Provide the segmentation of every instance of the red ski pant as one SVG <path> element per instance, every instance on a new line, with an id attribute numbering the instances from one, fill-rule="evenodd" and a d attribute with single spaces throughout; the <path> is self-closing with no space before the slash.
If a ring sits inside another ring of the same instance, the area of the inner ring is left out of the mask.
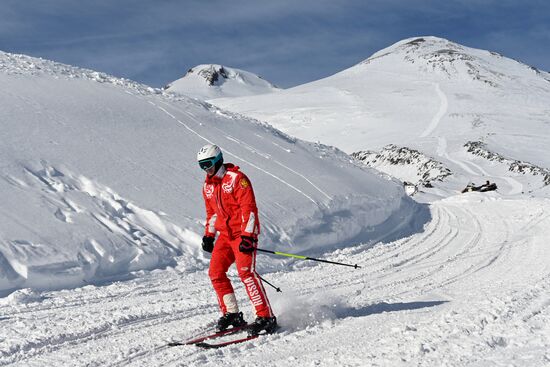
<path id="1" fill-rule="evenodd" d="M 230 266 L 235 263 L 241 280 L 244 284 L 248 295 L 255 309 L 256 317 L 269 317 L 273 316 L 271 308 L 264 288 L 255 270 L 256 250 L 252 253 L 243 253 L 239 251 L 240 237 L 232 240 L 223 234 L 220 234 L 215 244 L 210 263 L 209 274 L 213 287 L 217 294 L 219 305 L 223 314 L 227 313 L 227 306 L 224 301 L 224 296 L 234 293 L 232 285 L 226 274 Z"/>

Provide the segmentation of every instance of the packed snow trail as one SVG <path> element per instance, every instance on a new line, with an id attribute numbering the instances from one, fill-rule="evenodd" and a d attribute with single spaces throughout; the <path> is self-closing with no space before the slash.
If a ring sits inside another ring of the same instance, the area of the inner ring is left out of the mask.
<path id="1" fill-rule="evenodd" d="M 550 237 L 550 201 L 545 199 L 505 199 L 497 193 L 485 194 L 472 193 L 442 200 L 431 205 L 432 220 L 422 233 L 392 242 L 346 248 L 327 255 L 327 259 L 357 263 L 363 267 L 358 270 L 308 262 L 290 262 L 278 272 L 263 275 L 283 289 L 283 294 L 271 292 L 270 297 L 282 327 L 280 332 L 251 342 L 215 351 L 201 350 L 191 346 L 165 349 L 166 341 L 190 338 L 218 317 L 213 293 L 206 272 L 189 272 L 176 269 L 140 273 L 135 279 L 97 287 L 89 286 L 74 290 L 42 293 L 20 290 L 2 300 L 0 307 L 0 326 L 3 330 L 0 353 L 0 365 L 38 366 L 51 365 L 174 366 L 311 365 L 393 365 L 489 365 L 544 366 L 550 363 L 550 250 L 545 239 Z M 236 281 L 236 292 L 246 317 L 252 319 L 243 287 Z"/>

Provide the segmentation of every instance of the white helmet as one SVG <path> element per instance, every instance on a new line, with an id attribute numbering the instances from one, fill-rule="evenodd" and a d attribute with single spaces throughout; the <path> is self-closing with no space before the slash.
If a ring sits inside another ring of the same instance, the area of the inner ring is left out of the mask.
<path id="1" fill-rule="evenodd" d="M 221 149 L 216 145 L 211 144 L 207 144 L 201 148 L 197 154 L 197 160 L 200 166 L 203 170 L 207 170 L 214 166 L 218 166 L 217 168 L 223 164 L 223 157 Z"/>

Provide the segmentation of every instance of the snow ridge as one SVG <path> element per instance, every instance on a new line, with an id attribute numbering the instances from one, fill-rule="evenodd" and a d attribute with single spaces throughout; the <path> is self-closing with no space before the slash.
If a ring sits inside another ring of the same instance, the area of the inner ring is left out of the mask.
<path id="1" fill-rule="evenodd" d="M 122 87 L 139 93 L 143 95 L 162 94 L 162 90 L 138 83 L 134 81 L 122 78 L 115 77 L 108 74 L 87 69 L 72 66 L 40 58 L 31 57 L 26 55 L 8 53 L 0 51 L 0 72 L 10 75 L 23 75 L 32 76 L 47 75 L 57 77 L 55 78 L 81 79 L 93 81 L 100 83 L 107 83 Z"/>

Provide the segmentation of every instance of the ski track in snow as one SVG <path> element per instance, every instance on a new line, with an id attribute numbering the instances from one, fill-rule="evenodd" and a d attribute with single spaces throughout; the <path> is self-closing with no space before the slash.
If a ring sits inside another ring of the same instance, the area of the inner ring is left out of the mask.
<path id="1" fill-rule="evenodd" d="M 291 188 L 302 195 L 315 204 L 319 205 L 314 199 L 293 185 L 284 180 L 278 176 L 266 170 L 243 158 L 228 150 L 224 147 L 218 143 L 215 143 L 191 128 L 185 123 L 169 112 L 166 109 L 151 101 L 147 101 L 152 105 L 159 109 L 175 120 L 177 122 L 185 127 L 185 128 L 199 137 L 209 144 L 216 144 L 221 147 L 225 154 L 230 155 L 242 161 L 272 177 Z M 324 195 L 325 195 L 330 201 L 331 197 L 321 190 L 309 180 L 302 175 L 298 174 L 314 187 L 315 189 L 319 191 Z M 192 114 L 187 112 L 182 112 L 185 114 L 199 125 L 201 124 Z M 289 170 L 294 173 L 297 174 L 294 170 Z M 137 96 L 136 96 L 138 98 L 142 98 Z"/>
<path id="2" fill-rule="evenodd" d="M 480 166 L 473 162 L 468 160 L 458 160 L 450 157 L 447 150 L 447 142 L 446 138 L 442 136 L 438 136 L 437 139 L 438 143 L 437 148 L 437 154 L 462 168 L 466 172 L 474 176 L 483 176 L 487 178 L 495 177 L 507 182 L 510 188 L 508 195 L 515 195 L 521 193 L 523 190 L 523 185 L 512 177 L 508 176 L 492 176 Z M 447 97 L 440 87 L 439 83 L 433 83 L 437 94 L 440 100 L 440 106 L 437 112 L 433 117 L 430 124 L 420 135 L 422 139 L 431 135 L 439 125 L 442 119 L 448 111 L 448 101 Z M 477 172 L 470 168 L 470 166 L 474 168 Z"/>
<path id="3" fill-rule="evenodd" d="M 516 180 L 512 177 L 506 176 L 500 176 L 498 177 L 504 180 L 509 184 L 511 188 L 509 192 L 508 191 L 508 195 L 516 195 L 522 193 L 524 189 L 524 187 L 520 182 Z"/>
<path id="4" fill-rule="evenodd" d="M 439 109 L 432 119 L 430 125 L 421 133 L 420 137 L 423 138 L 431 135 L 433 131 L 437 128 L 441 121 L 443 117 L 447 112 L 448 106 L 448 102 L 447 98 L 445 94 L 441 89 L 439 83 L 434 83 L 436 93 L 440 100 L 440 105 Z"/>
<path id="5" fill-rule="evenodd" d="M 430 125 L 420 134 L 420 137 L 423 138 L 427 137 L 432 134 L 434 130 L 438 127 L 443 117 L 447 113 L 448 107 L 448 101 L 446 96 L 441 90 L 439 83 L 433 83 L 436 93 L 440 100 L 440 106 L 436 114 L 432 118 Z M 437 147 L 436 151 L 439 156 L 443 157 L 462 168 L 463 170 L 472 175 L 477 175 L 465 162 L 451 158 L 447 150 L 448 145 L 447 140 L 444 136 L 437 136 Z"/>
<path id="6" fill-rule="evenodd" d="M 459 166 L 465 171 L 470 174 L 475 176 L 476 174 L 468 165 L 461 161 L 451 158 L 447 151 L 447 141 L 445 137 L 441 136 L 437 137 L 438 142 L 437 153 L 440 156 L 445 158 L 451 162 Z"/>
<path id="7" fill-rule="evenodd" d="M 279 161 L 268 155 L 260 152 L 255 148 L 233 137 L 227 136 L 226 138 L 233 141 L 246 148 L 250 151 L 263 157 L 263 158 L 271 160 L 273 162 L 305 180 L 307 182 L 323 195 L 329 200 L 333 198 L 315 184 L 312 181 L 302 174 L 279 162 Z"/>
<path id="8" fill-rule="evenodd" d="M 13 301 L 0 304 L 1 323 L 4 333 L 0 350 L 0 365 L 40 366 L 49 365 L 171 366 L 312 365 L 468 365 L 482 361 L 487 365 L 499 365 L 503 361 L 519 366 L 523 365 L 544 366 L 549 346 L 550 316 L 550 271 L 548 246 L 542 239 L 550 233 L 550 217 L 547 200 L 533 201 L 522 199 L 483 200 L 484 196 L 474 194 L 442 200 L 431 205 L 433 219 L 422 233 L 361 251 L 351 248 L 340 250 L 329 256 L 332 260 L 362 264 L 362 269 L 335 268 L 328 265 L 300 262 L 290 271 L 264 275 L 284 289 L 282 295 L 269 292 L 281 325 L 280 333 L 248 343 L 219 350 L 202 350 L 192 346 L 165 348 L 166 341 L 185 339 L 196 334 L 217 317 L 215 301 L 207 275 L 201 272 L 155 271 L 129 281 L 98 287 L 90 286 L 74 291 L 45 292 L 35 299 L 24 303 Z M 252 318 L 241 284 L 236 280 L 236 292 L 247 318 Z"/>
<path id="9" fill-rule="evenodd" d="M 464 161 L 452 158 L 447 151 L 447 141 L 445 137 L 439 136 L 438 138 L 437 154 L 458 166 L 473 177 L 482 177 L 494 181 L 495 178 L 507 182 L 510 188 L 506 194 L 511 196 L 519 194 L 523 192 L 524 186 L 517 180 L 509 176 L 495 176 L 489 173 L 479 165 L 471 161 L 464 160 Z"/>

